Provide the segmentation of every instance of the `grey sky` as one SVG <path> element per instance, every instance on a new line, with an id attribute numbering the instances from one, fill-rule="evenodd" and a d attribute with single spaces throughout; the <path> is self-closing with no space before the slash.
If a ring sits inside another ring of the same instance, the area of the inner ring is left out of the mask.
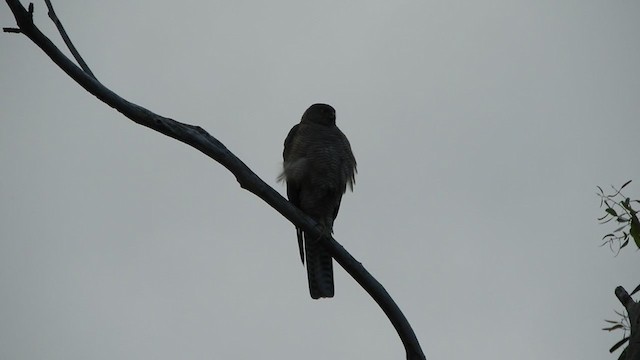
<path id="1" fill-rule="evenodd" d="M 171 2 L 143 1 L 65 1 L 53 2 L 60 18 L 99 80 L 120 95 L 165 116 L 204 127 L 283 194 L 284 186 L 276 183 L 284 137 L 311 102 L 328 102 L 337 109 L 338 125 L 350 139 L 360 169 L 355 190 L 344 197 L 334 236 L 389 290 L 415 329 L 428 359 L 616 359 L 606 351 L 620 336 L 599 330 L 620 306 L 612 293 L 617 284 L 631 289 L 640 282 L 637 250 L 629 249 L 615 258 L 597 242 L 611 228 L 596 224 L 600 211 L 594 188 L 634 179 L 627 194 L 640 198 L 640 171 L 637 166 L 637 145 L 640 132 L 640 3 L 633 1 L 492 1 L 488 2 L 370 1 Z M 0 37 L 0 299 L 0 358 L 5 359 L 328 359 L 403 359 L 402 345 L 381 311 L 344 271 L 336 268 L 336 298 L 312 302 L 298 257 L 294 227 L 257 198 L 239 188 L 231 174 L 195 150 L 133 123 L 82 90 L 24 36 L 3 33 Z M 36 24 L 57 43 L 61 43 L 42 2 L 36 2 Z M 0 23 L 4 27 L 16 24 L 4 2 L 0 7 Z"/>

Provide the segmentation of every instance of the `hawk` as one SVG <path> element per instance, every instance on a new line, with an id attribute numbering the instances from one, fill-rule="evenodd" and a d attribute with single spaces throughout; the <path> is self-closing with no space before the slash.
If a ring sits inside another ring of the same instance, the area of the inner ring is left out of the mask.
<path id="1" fill-rule="evenodd" d="M 284 160 L 282 173 L 278 180 L 286 180 L 288 200 L 322 226 L 325 233 L 331 234 L 334 221 L 338 213 L 342 197 L 348 187 L 352 190 L 355 182 L 356 162 L 348 140 L 335 124 L 336 116 L 334 108 L 326 104 L 313 104 L 302 115 L 301 122 L 293 127 L 285 138 L 283 156 Z M 301 228 L 296 228 L 301 261 L 306 264 L 310 294 L 313 299 L 333 297 L 334 293 L 332 258 L 328 251 L 320 243 L 320 239 L 308 237 Z"/>

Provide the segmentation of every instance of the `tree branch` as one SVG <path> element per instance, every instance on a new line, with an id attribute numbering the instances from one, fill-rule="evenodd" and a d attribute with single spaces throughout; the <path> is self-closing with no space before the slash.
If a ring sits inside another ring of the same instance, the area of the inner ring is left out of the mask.
<path id="1" fill-rule="evenodd" d="M 45 0 L 46 5 L 48 9 L 48 15 L 53 22 L 56 26 L 60 34 L 68 48 L 80 66 L 84 71 L 86 73 L 92 77 L 97 80 L 97 79 L 77 50 L 71 41 L 67 33 L 62 24 L 58 18 L 52 5 L 50 0 Z"/>
<path id="2" fill-rule="evenodd" d="M 124 99 L 98 82 L 87 67 L 83 70 L 72 62 L 34 25 L 32 15 L 33 5 L 28 12 L 18 0 L 5 0 L 16 18 L 18 28 L 5 28 L 5 32 L 19 32 L 25 35 L 40 48 L 66 73 L 87 91 L 137 124 L 150 128 L 195 148 L 227 168 L 236 178 L 241 187 L 253 193 L 262 199 L 291 222 L 312 236 L 323 239 L 323 245 L 327 247 L 336 260 L 372 297 L 387 316 L 398 333 L 405 348 L 408 360 L 416 360 L 425 358 L 416 336 L 406 318 L 382 285 L 354 258 L 334 239 L 326 237 L 321 228 L 310 218 L 294 206 L 262 180 L 220 142 L 200 127 L 179 122 L 159 115 Z M 50 14 L 55 14 L 50 8 Z M 78 55 L 78 61 L 83 58 Z"/>
<path id="3" fill-rule="evenodd" d="M 618 286 L 615 290 L 615 295 L 625 308 L 627 312 L 631 330 L 630 331 L 629 342 L 626 349 L 623 351 L 624 356 L 623 360 L 640 360 L 640 303 L 634 301 L 624 288 L 622 286 Z"/>

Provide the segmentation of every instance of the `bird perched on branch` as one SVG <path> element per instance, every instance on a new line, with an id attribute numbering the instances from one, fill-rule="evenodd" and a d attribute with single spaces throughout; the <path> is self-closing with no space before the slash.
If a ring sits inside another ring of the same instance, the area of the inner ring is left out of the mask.
<path id="1" fill-rule="evenodd" d="M 278 180 L 286 180 L 288 197 L 291 202 L 321 225 L 326 235 L 332 234 L 333 223 L 338 213 L 342 197 L 348 185 L 352 190 L 355 181 L 356 161 L 347 138 L 335 124 L 336 116 L 334 108 L 326 104 L 313 104 L 305 111 L 300 122 L 291 129 L 285 140 L 283 155 L 284 160 L 282 173 Z M 302 262 L 306 263 L 310 294 L 313 299 L 333 297 L 334 293 L 332 258 L 327 249 L 322 246 L 319 239 L 308 236 L 300 228 L 296 228 L 299 249 Z"/>

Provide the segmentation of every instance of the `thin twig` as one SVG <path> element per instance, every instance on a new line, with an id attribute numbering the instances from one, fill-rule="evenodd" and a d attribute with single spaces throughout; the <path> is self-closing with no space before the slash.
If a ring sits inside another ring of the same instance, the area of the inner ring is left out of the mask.
<path id="1" fill-rule="evenodd" d="M 58 18 L 52 5 L 50 0 L 45 0 L 48 10 L 48 14 L 49 18 L 53 21 L 65 43 L 72 54 L 82 69 L 89 75 L 96 80 L 98 80 L 89 67 L 74 46 L 64 28 L 61 22 Z"/>
<path id="2" fill-rule="evenodd" d="M 381 284 L 333 238 L 327 238 L 322 229 L 309 217 L 289 202 L 261 179 L 219 141 L 198 126 L 181 123 L 169 118 L 163 117 L 124 99 L 100 83 L 92 76 L 71 61 L 33 24 L 32 16 L 21 4 L 19 0 L 6 0 L 16 19 L 19 29 L 40 48 L 66 73 L 86 90 L 136 123 L 152 129 L 195 148 L 227 168 L 236 178 L 242 188 L 251 192 L 262 199 L 291 222 L 312 236 L 323 240 L 323 245 L 327 247 L 336 260 L 372 297 L 379 305 L 387 316 L 398 333 L 405 348 L 407 360 L 424 360 L 425 356 L 413 331 L 405 316 Z"/>

